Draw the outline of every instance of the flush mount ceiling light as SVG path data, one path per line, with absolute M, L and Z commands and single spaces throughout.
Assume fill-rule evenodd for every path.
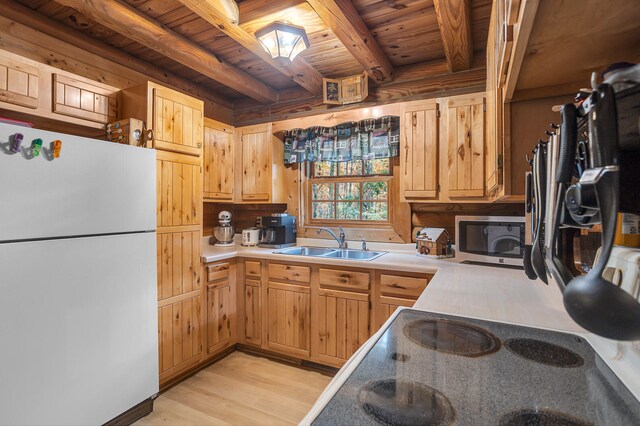
M 301 27 L 280 22 L 275 22 L 262 28 L 255 32 L 255 36 L 260 42 L 264 48 L 274 59 L 279 58 L 291 61 L 301 52 L 309 47 L 309 42 L 305 30 Z

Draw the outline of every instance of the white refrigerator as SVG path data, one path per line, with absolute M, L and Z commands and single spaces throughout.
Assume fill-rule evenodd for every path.
M 96 140 L 0 123 L 0 424 L 39 425 L 85 425 L 104 424 L 158 394 L 158 359 L 155 209 L 155 151 Z M 12 149 L 16 132 L 24 136 L 17 153 Z M 36 138 L 43 141 L 39 156 L 34 156 L 33 142 Z M 53 143 L 56 139 L 62 142 L 58 158 L 54 157 Z

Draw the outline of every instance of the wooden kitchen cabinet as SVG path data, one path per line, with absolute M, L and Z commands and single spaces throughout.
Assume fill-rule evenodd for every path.
M 202 173 L 199 158 L 191 156 L 156 150 L 156 157 L 157 225 L 159 227 L 198 225 L 202 224 Z
M 267 345 L 269 349 L 287 354 L 305 358 L 309 357 L 310 353 L 311 335 L 310 331 L 311 297 L 309 285 L 288 284 L 275 282 L 269 282 L 267 291 L 268 319 L 268 332 Z
M 200 231 L 180 231 L 176 232 L 157 232 L 157 251 L 158 297 L 159 301 L 186 294 L 200 291 L 201 285 L 200 267 L 201 259 L 201 242 Z
M 376 317 L 376 328 L 381 327 L 384 323 L 395 311 L 399 306 L 412 307 L 427 286 L 432 276 L 431 275 L 417 274 L 400 275 L 396 273 L 376 272 L 376 281 L 379 288 L 377 290 L 378 298 L 375 309 L 377 313 Z
M 147 82 L 140 85 L 122 90 L 122 109 L 119 118 L 134 118 L 145 121 L 147 128 L 153 129 L 153 145 L 156 149 L 196 156 L 201 156 L 204 134 L 204 103 L 200 100 L 152 82 Z
M 447 132 L 446 130 L 447 156 L 448 194 L 449 198 L 481 197 L 485 195 L 485 97 L 475 94 L 448 98 L 446 105 Z
M 439 188 L 438 146 L 439 142 L 439 116 L 438 103 L 431 101 L 416 105 L 412 104 L 403 108 L 401 120 L 402 120 L 401 165 L 401 176 L 402 196 L 409 202 L 434 198 L 438 196 Z
M 199 363 L 202 356 L 201 315 L 202 303 L 201 295 L 198 293 L 192 297 L 172 302 L 166 301 L 159 303 L 158 318 L 159 360 L 160 384 L 162 385 L 174 377 Z
M 234 195 L 234 128 L 207 118 L 205 118 L 204 125 L 204 139 L 203 172 L 204 198 L 209 200 L 232 202 Z
M 268 202 L 271 197 L 271 183 L 272 175 L 271 171 L 272 155 L 270 142 L 271 138 L 270 125 L 261 125 L 242 128 L 240 132 L 242 155 L 242 201 L 259 201 Z
M 266 124 L 236 128 L 234 133 L 235 145 L 234 155 L 235 159 L 235 171 L 234 202 L 239 203 L 285 203 L 288 193 L 284 163 L 284 146 L 281 140 L 272 134 L 272 125 Z
M 219 263 L 206 265 L 205 270 L 208 279 L 206 295 L 206 333 L 207 351 L 206 356 L 209 357 L 218 354 L 222 350 L 227 348 L 236 343 L 237 339 L 236 311 L 235 276 L 231 271 L 232 266 L 229 261 Z
M 242 285 L 243 291 L 242 299 L 240 301 L 244 310 L 243 321 L 240 328 L 244 343 L 260 347 L 263 342 L 262 334 L 263 314 L 262 304 L 263 296 L 263 289 L 261 281 L 262 273 L 262 262 L 255 260 L 247 260 L 243 262 L 244 274 Z
M 338 290 L 320 288 L 317 302 L 318 316 L 318 355 L 321 362 L 340 367 L 370 337 L 370 311 L 369 294 L 350 292 Z
M 38 107 L 38 100 L 39 94 L 38 87 L 40 70 L 36 67 L 23 62 L 17 59 L 6 57 L 0 57 L 0 101 L 6 103 L 34 109 Z

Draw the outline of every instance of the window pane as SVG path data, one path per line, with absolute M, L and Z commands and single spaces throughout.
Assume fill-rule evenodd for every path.
M 314 219 L 335 219 L 334 202 L 313 202 L 312 210 L 313 210 L 312 214 Z
M 360 200 L 360 183 L 347 182 L 345 183 L 337 183 L 337 200 Z
M 337 219 L 348 220 L 360 220 L 360 206 L 358 202 L 336 202 L 337 208 Z
M 362 209 L 362 220 L 381 221 L 388 221 L 388 203 L 384 202 L 364 202 Z
M 342 162 L 337 163 L 340 176 L 345 176 L 362 175 L 363 172 L 362 167 L 362 161 L 358 160 Z
M 322 176 L 336 176 L 337 174 L 338 163 L 325 161 L 319 162 L 314 162 L 314 175 L 319 177 Z
M 312 184 L 312 200 L 334 200 L 334 184 L 330 183 L 321 183 L 319 184 Z
M 384 159 L 364 160 L 364 175 L 388 175 L 391 173 L 390 168 L 390 158 L 382 158 Z
M 387 182 L 363 182 L 363 200 L 388 200 L 388 187 Z

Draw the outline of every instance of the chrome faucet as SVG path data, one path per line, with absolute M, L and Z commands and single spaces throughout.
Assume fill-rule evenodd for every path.
M 361 241 L 362 246 L 361 249 L 363 251 L 368 251 L 366 239 L 364 238 L 362 238 Z
M 338 244 L 340 249 L 346 249 L 347 247 L 346 236 L 342 227 L 340 225 L 339 228 L 339 238 L 331 229 L 324 227 L 323 227 L 317 230 L 317 234 L 320 235 L 321 232 L 324 231 L 328 232 L 336 241 Z

